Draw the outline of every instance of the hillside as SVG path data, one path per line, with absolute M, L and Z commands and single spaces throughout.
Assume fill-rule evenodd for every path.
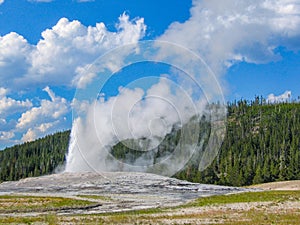
M 257 98 L 251 102 L 243 100 L 231 103 L 228 106 L 227 132 L 218 156 L 213 162 L 205 171 L 199 172 L 196 165 L 197 159 L 193 159 L 184 170 L 175 175 L 178 178 L 195 182 L 228 185 L 239 186 L 268 182 L 300 179 L 300 103 L 292 103 L 266 104 L 263 99 Z M 69 136 L 69 131 L 57 133 L 35 141 L 12 147 L 0 152 L 0 181 L 15 180 L 30 176 L 36 176 L 52 173 L 58 166 L 62 166 L 64 162 L 68 144 Z M 160 155 L 165 151 L 173 151 L 165 146 L 174 146 L 178 140 L 178 132 L 174 131 L 164 139 L 166 140 L 162 143 Z M 114 155 L 123 158 L 125 153 L 131 152 L 120 144 L 118 144 L 111 150 Z
M 276 181 L 291 180 L 300 179 L 300 103 L 265 104 L 263 99 L 256 98 L 256 100 L 251 102 L 243 101 L 235 102 L 229 105 L 228 110 L 227 132 L 218 156 L 214 161 L 211 166 L 201 173 L 199 172 L 191 165 L 185 170 L 178 174 L 177 177 L 193 181 L 218 184 L 240 186 Z
M 69 139 L 70 131 L 63 132 L 59 132 L 34 141 L 25 143 L 8 148 L 0 152 L 0 181 L 18 180 L 22 178 L 42 175 L 49 174 L 53 172 L 64 164 L 65 159 L 65 155 L 67 151 Z

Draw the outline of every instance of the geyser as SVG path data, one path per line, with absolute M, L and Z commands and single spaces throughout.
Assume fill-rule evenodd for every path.
M 225 128 L 226 109 L 222 91 L 214 75 L 200 57 L 182 47 L 165 42 L 147 41 L 117 48 L 96 60 L 81 76 L 81 81 L 73 101 L 73 124 L 66 168 L 66 172 L 76 172 L 91 171 L 95 172 L 128 171 L 150 172 L 170 176 L 182 169 L 192 158 L 199 158 L 199 170 L 206 168 L 215 157 L 218 151 L 224 136 Z M 117 93 L 113 95 L 104 92 L 112 87 L 108 83 L 118 74 L 137 64 L 143 69 L 138 71 L 127 72 L 122 79 L 127 79 L 128 82 L 119 87 Z M 143 67 L 143 63 L 152 66 L 163 64 L 168 70 L 163 72 L 153 69 L 150 75 L 148 69 Z M 176 135 L 176 141 L 171 146 L 168 140 L 172 135 Z M 122 151 L 114 148 L 115 145 L 123 145 Z M 200 127 L 209 123 L 205 131 Z

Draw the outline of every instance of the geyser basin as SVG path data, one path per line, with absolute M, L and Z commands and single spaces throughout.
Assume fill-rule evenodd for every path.
M 179 205 L 203 196 L 216 195 L 247 191 L 246 189 L 231 187 L 193 183 L 163 176 L 146 173 L 105 172 L 107 173 L 64 173 L 32 178 L 28 178 L 14 182 L 5 182 L 0 185 L 0 193 L 5 194 L 11 193 L 16 194 L 43 195 L 57 196 L 74 197 L 89 195 L 105 196 L 107 200 L 96 207 L 84 210 L 73 210 L 59 213 L 90 213 L 113 212 L 146 208 L 165 207 Z

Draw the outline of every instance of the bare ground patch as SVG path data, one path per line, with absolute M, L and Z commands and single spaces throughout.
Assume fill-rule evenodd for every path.
M 289 181 L 275 182 L 260 184 L 251 186 L 248 188 L 257 188 L 265 190 L 300 190 L 300 180 L 295 180 L 293 181 Z

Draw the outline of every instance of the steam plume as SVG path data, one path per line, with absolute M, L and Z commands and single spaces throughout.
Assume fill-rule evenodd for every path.
M 198 144 L 199 134 L 198 123 L 194 121 L 190 124 L 194 117 L 198 118 L 202 116 L 208 103 L 215 101 L 224 102 L 221 90 L 214 75 L 199 57 L 186 49 L 166 42 L 149 41 L 118 48 L 97 60 L 93 65 L 82 77 L 88 76 L 92 78 L 85 87 L 79 88 L 74 101 L 74 106 L 76 110 L 66 169 L 68 171 L 117 171 L 115 170 L 153 172 L 171 176 L 179 170 L 183 168 L 194 154 L 202 148 Z M 117 71 L 129 65 L 148 61 L 159 63 L 164 63 L 172 66 L 168 75 L 164 74 L 159 77 L 146 76 L 134 81 L 127 87 L 119 87 L 119 95 L 105 99 L 104 94 L 97 99 L 98 92 L 110 77 Z M 113 157 L 110 153 L 112 147 L 121 141 L 126 145 L 126 141 L 144 139 L 148 140 L 147 146 L 140 145 L 137 150 L 144 151 L 143 156 L 138 158 L 131 164 L 123 163 Z M 156 160 L 159 162 L 153 165 L 153 151 L 167 135 L 175 128 L 181 129 L 181 137 L 178 145 L 172 147 L 172 155 Z M 219 118 L 213 117 L 212 120 L 224 121 L 225 110 L 221 107 L 220 112 L 215 113 Z M 148 89 L 139 87 L 139 83 L 152 83 Z M 216 155 L 214 153 L 207 156 L 209 161 Z M 216 126 L 211 130 L 218 130 L 223 124 Z

